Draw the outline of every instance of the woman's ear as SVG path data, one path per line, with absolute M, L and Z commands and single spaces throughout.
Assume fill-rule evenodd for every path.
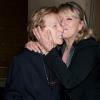
M 82 22 L 81 20 L 79 26 L 79 31 L 81 31 L 82 27 L 83 29 L 84 24 L 83 20 Z

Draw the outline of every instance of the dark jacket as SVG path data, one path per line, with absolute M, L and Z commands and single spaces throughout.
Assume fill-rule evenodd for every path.
M 48 84 L 48 82 L 47 77 L 50 77 L 49 76 L 49 71 L 51 74 L 51 71 L 47 68 L 46 64 L 44 69 L 44 65 L 43 60 L 43 55 L 38 53 L 32 52 L 26 49 L 24 49 L 19 55 L 15 56 L 11 64 L 7 81 L 6 85 L 5 94 L 5 100 L 60 100 L 60 87 L 59 83 L 56 83 L 56 85 L 51 87 Z M 51 80 L 53 80 L 57 81 L 54 75 L 53 74 L 50 76 Z M 45 73 L 45 69 L 46 67 L 46 71 Z M 47 76 L 46 75 L 47 73 Z
M 45 57 L 45 61 L 54 72 L 58 78 L 64 86 L 65 88 L 65 92 L 67 96 L 68 98 L 69 96 L 69 100 L 100 100 L 100 62 L 100 46 L 98 46 L 98 44 L 95 39 L 91 38 L 88 39 L 84 40 L 83 40 L 76 44 L 75 46 L 75 50 L 69 67 L 67 68 L 66 64 L 64 64 L 59 55 L 57 48 L 51 50 L 51 52 Z

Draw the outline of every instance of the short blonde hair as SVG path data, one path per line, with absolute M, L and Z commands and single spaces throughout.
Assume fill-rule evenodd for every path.
M 32 31 L 33 28 L 40 26 L 42 28 L 44 28 L 44 19 L 43 21 L 44 16 L 50 14 L 55 13 L 53 14 L 58 14 L 58 8 L 54 7 L 43 7 L 35 11 L 32 15 L 31 19 L 29 21 L 27 29 L 29 37 L 29 40 L 31 40 L 35 41 L 36 39 Z
M 67 11 L 71 11 L 73 13 L 78 14 L 76 16 L 82 21 L 83 21 L 84 24 L 81 30 L 80 32 L 79 30 L 79 33 L 76 38 L 76 40 L 77 42 L 83 39 L 88 39 L 86 38 L 92 37 L 96 38 L 96 37 L 93 33 L 91 29 L 89 28 L 87 20 L 87 16 L 86 16 L 85 12 L 80 5 L 75 2 L 66 2 L 65 4 L 61 4 L 59 7 L 59 12 Z

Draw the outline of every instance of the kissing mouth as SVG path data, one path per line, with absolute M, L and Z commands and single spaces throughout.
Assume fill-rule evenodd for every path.
M 64 30 L 69 30 L 66 28 L 64 28 Z
M 63 35 L 60 35 L 59 38 L 62 39 L 63 37 Z

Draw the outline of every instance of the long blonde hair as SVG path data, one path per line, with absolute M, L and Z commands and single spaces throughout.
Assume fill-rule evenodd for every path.
M 78 18 L 82 21 L 83 21 L 83 25 L 84 24 L 81 30 L 81 32 L 80 30 L 77 36 L 76 39 L 77 42 L 83 39 L 88 39 L 86 38 L 92 37 L 96 38 L 96 37 L 93 33 L 92 29 L 89 28 L 87 20 L 87 16 L 86 16 L 85 12 L 80 5 L 75 2 L 67 2 L 65 3 L 60 5 L 59 8 L 59 12 L 70 11 L 73 13 L 77 14 Z

